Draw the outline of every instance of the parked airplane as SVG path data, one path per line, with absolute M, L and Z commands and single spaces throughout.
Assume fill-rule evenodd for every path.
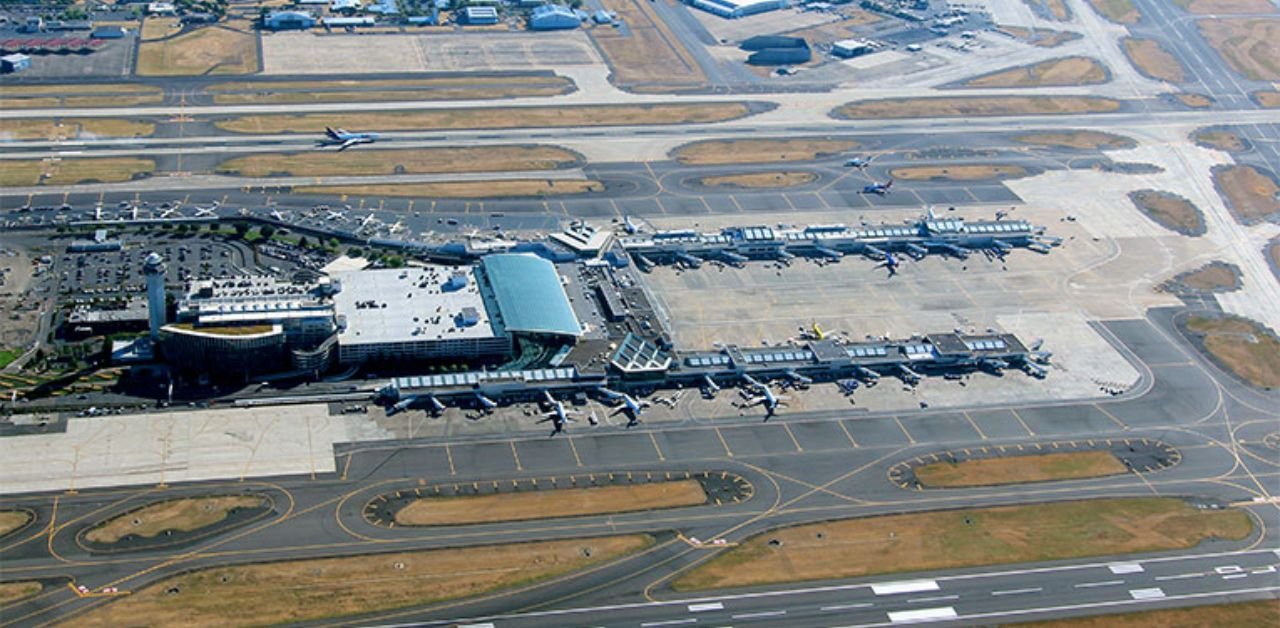
M 629 235 L 633 235 L 641 231 L 641 227 L 637 224 L 628 216 L 624 216 L 624 231 Z
M 766 411 L 765 421 L 772 417 L 776 412 L 778 408 L 785 405 L 788 397 L 775 395 L 768 386 L 756 380 L 749 375 L 743 373 L 743 378 L 747 384 L 760 392 L 760 395 L 747 401 L 742 407 L 752 407 L 758 405 L 765 407 Z
M 363 229 L 367 227 L 370 223 L 378 221 L 375 214 L 371 213 L 366 216 L 360 220 L 359 229 Z
M 497 408 L 498 404 L 477 390 L 473 393 L 477 403 L 482 411 L 489 412 Z
M 414 406 L 419 405 L 419 401 L 424 401 L 430 413 L 434 416 L 438 415 L 446 409 L 445 405 L 437 399 L 433 394 L 409 396 L 391 406 L 387 412 L 388 416 L 407 410 Z
M 325 132 L 326 136 L 326 140 L 321 142 L 319 146 L 324 147 L 335 145 L 339 145 L 338 152 L 359 144 L 373 143 L 380 139 L 380 134 L 367 132 L 349 132 L 340 128 L 336 130 L 327 126 Z
M 541 423 L 551 421 L 553 424 L 552 436 L 559 433 L 563 432 L 567 424 L 575 421 L 568 415 L 577 413 L 575 411 L 567 410 L 562 402 L 554 398 L 549 391 L 543 390 L 546 402 L 552 408 L 549 412 L 544 412 L 544 417 L 537 422 Z
M 601 386 L 598 390 L 611 400 L 620 402 L 611 414 L 616 414 L 624 412 L 628 415 L 628 422 L 627 427 L 631 427 L 639 423 L 639 418 L 645 408 L 651 405 L 647 400 L 637 400 L 630 395 L 608 389 Z
M 705 397 L 713 397 L 721 390 L 721 386 L 709 375 L 703 375 L 703 384 L 702 389 Z
M 389 233 L 395 234 L 404 229 L 403 220 L 399 218 L 396 222 L 388 227 Z
M 166 219 L 173 214 L 177 212 L 177 207 L 172 207 L 162 210 L 159 214 L 159 219 Z
M 866 158 L 860 157 L 854 157 L 845 161 L 844 166 L 847 167 L 863 168 L 867 166 L 870 162 Z
M 873 182 L 863 187 L 862 193 L 867 194 L 875 194 L 883 196 L 887 195 L 890 191 L 894 182 L 893 179 L 889 179 L 886 183 Z
M 888 273 L 888 277 L 892 277 L 896 275 L 899 262 L 895 256 L 890 252 L 886 252 L 884 259 L 877 267 L 878 268 L 882 267 L 887 269 Z
M 327 215 L 326 220 L 332 221 L 335 220 L 346 220 L 346 210 L 326 210 Z
M 276 220 L 282 222 L 287 222 L 287 218 L 277 209 L 273 209 L 269 214 Z
M 199 218 L 202 217 L 213 217 L 215 214 L 216 206 L 212 206 L 207 208 L 196 208 L 195 213 L 195 217 Z

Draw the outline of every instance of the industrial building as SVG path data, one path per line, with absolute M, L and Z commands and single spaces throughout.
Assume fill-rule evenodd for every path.
M 30 68 L 31 64 L 31 60 L 28 55 L 19 53 L 14 53 L 0 57 L 0 71 L 7 73 L 19 72 Z
M 692 0 L 690 5 L 721 17 L 733 19 L 770 11 L 786 8 L 789 4 L 787 0 Z
M 581 21 L 576 12 L 565 5 L 547 4 L 537 7 L 532 11 L 529 21 L 529 27 L 533 30 L 539 31 L 571 29 L 579 28 Z
M 753 65 L 784 65 L 799 64 L 807 62 L 811 59 L 811 48 L 804 38 L 770 35 L 764 35 L 749 38 L 740 44 L 740 50 L 752 52 L 748 57 L 747 63 Z
M 463 11 L 461 23 L 468 25 L 492 25 L 499 23 L 499 16 L 496 8 L 491 6 L 469 6 Z
M 306 30 L 316 25 L 316 18 L 310 13 L 299 11 L 273 11 L 263 18 L 263 27 L 274 31 L 285 30 Z

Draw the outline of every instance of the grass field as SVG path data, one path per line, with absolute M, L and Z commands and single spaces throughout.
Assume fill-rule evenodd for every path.
M 29 512 L 18 510 L 10 510 L 6 511 L 0 511 L 0 538 L 24 526 L 30 521 L 31 517 Z
M 0 607 L 35 595 L 43 589 L 43 585 L 37 581 L 16 581 L 0 583 Z
M 144 85 L 121 83 L 122 84 L 48 85 L 10 86 L 0 87 L 0 110 L 7 109 L 66 107 L 119 107 L 157 104 L 163 101 L 163 90 L 157 87 Z
M 1247 146 L 1242 138 L 1234 132 L 1224 130 L 1208 129 L 1200 129 L 1193 133 L 1192 138 L 1196 143 L 1219 150 L 1230 152 L 1237 152 L 1245 150 Z
M 1032 65 L 1009 69 L 973 78 L 963 84 L 967 88 L 986 88 L 1035 87 L 1088 85 L 1102 83 L 1107 80 L 1107 73 L 1104 67 L 1094 59 L 1083 57 L 1066 57 L 1044 61 Z
M 483 523 L 618 513 L 690 506 L 705 504 L 707 495 L 695 479 L 643 484 L 560 489 L 490 495 L 424 498 L 413 501 L 396 513 L 395 520 L 398 525 L 425 526 Z
M 677 147 L 671 155 L 681 163 L 694 165 L 809 161 L 834 155 L 858 147 L 858 142 L 851 140 L 839 140 L 816 138 L 798 139 L 710 140 L 697 142 Z
M 155 170 L 155 162 L 147 159 L 120 157 L 50 160 L 6 160 L 0 172 L 0 186 L 66 185 L 93 182 L 106 183 L 128 181 Z
M 937 166 L 914 166 L 895 168 L 890 171 L 890 176 L 895 179 L 910 181 L 967 181 L 1016 178 L 1026 176 L 1027 172 L 1024 168 L 1017 166 L 978 164 L 971 165 Z
M 1023 115 L 1069 115 L 1089 113 L 1104 113 L 1118 111 L 1121 105 L 1119 101 L 1106 98 L 1075 96 L 1055 96 L 1045 97 L 1023 96 L 992 97 L 936 97 L 887 99 L 856 102 L 843 105 L 833 111 L 834 117 L 845 119 L 878 118 L 910 118 Z
M 1130 198 L 1141 211 L 1158 224 L 1168 229 L 1185 234 L 1203 234 L 1206 229 L 1202 213 L 1188 200 L 1172 193 L 1150 190 L 1143 190 L 1130 193 Z
M 113 118 L 77 118 L 63 122 L 45 118 L 28 118 L 24 119 L 0 119 L 0 137 L 11 139 L 46 139 L 50 140 L 80 138 L 107 137 L 145 137 L 153 134 L 156 126 L 152 123 Z
M 1252 94 L 1253 99 L 1261 106 L 1265 108 L 1280 108 L 1280 91 L 1259 91 Z
M 152 538 L 166 531 L 192 532 L 214 525 L 224 520 L 235 509 L 247 509 L 261 507 L 267 503 L 263 497 L 250 495 L 234 495 L 187 498 L 170 500 L 147 506 L 141 509 L 115 517 L 91 529 L 83 535 L 86 540 L 101 544 L 113 544 L 130 535 L 145 538 Z
M 1060 480 L 1092 478 L 1125 473 L 1127 469 L 1114 455 L 1106 451 L 1081 451 L 975 459 L 954 462 L 939 462 L 917 467 L 914 471 L 918 480 L 927 488 L 950 488 L 1003 485 Z
M 1266 388 L 1280 388 L 1280 340 L 1271 330 L 1252 320 L 1231 316 L 1216 318 L 1193 316 L 1187 320 L 1186 325 L 1189 330 L 1201 337 L 1204 349 L 1217 364 L 1255 386 Z
M 1185 69 L 1177 59 L 1160 45 L 1157 40 L 1127 37 L 1122 40 L 1123 49 L 1130 61 L 1143 75 L 1158 80 L 1174 83 L 1180 83 L 1186 79 Z
M 1280 625 L 1280 600 L 1265 600 L 1126 613 L 1044 621 L 1024 624 L 1028 628 L 1233 628 L 1275 626 Z
M 259 115 L 243 116 L 219 121 L 215 124 L 223 130 L 242 133 L 320 133 L 327 126 L 383 131 L 436 129 L 534 128 L 573 126 L 656 125 L 719 122 L 743 117 L 749 114 L 749 108 L 743 103 L 709 103 L 705 104 L 599 105 L 559 107 L 483 108 L 448 110 L 284 115 Z
M 248 104 L 368 101 L 413 101 L 508 98 L 558 95 L 568 93 L 573 87 L 573 82 L 565 77 L 553 76 L 479 76 L 474 78 L 456 77 L 441 77 L 421 79 L 387 79 L 308 81 L 238 81 L 214 84 L 206 88 L 206 92 L 212 93 L 215 104 Z
M 425 90 L 320 91 L 291 91 L 244 93 L 220 93 L 213 96 L 214 104 L 267 104 L 337 102 L 363 102 L 473 100 L 552 96 L 563 94 L 563 89 L 555 87 L 512 87 L 468 88 L 460 87 Z
M 180 20 L 175 17 L 148 17 L 143 20 L 140 34 L 140 38 L 143 42 L 154 41 L 175 35 L 182 30 L 182 25 Z
M 467 148 L 442 148 L 385 150 L 373 149 L 349 151 L 336 161 L 331 153 L 317 152 L 293 153 L 264 153 L 234 158 L 218 164 L 215 172 L 254 177 L 277 175 L 305 176 L 414 174 L 555 169 L 577 163 L 579 156 L 562 148 L 538 146 L 487 146 Z
M 292 623 L 429 604 L 532 583 L 591 567 L 650 547 L 655 539 L 646 535 L 619 536 L 379 554 L 210 568 L 166 579 L 76 618 L 77 626 L 121 627 L 139 625 L 209 627 L 214 628 L 245 624 L 247 611 L 256 625 Z
M 256 34 L 219 25 L 201 28 L 168 40 L 140 43 L 137 54 L 136 73 L 141 76 L 190 76 L 252 73 L 259 70 L 258 57 L 258 39 Z
M 1192 13 L 1203 15 L 1241 14 L 1257 14 L 1276 13 L 1276 7 L 1266 0 L 1172 0 L 1175 4 Z
M 12 348 L 10 349 L 0 349 L 0 368 L 7 366 L 23 354 L 22 349 Z
M 1216 292 L 1230 291 L 1236 289 L 1239 281 L 1237 274 L 1232 267 L 1220 262 L 1209 264 L 1180 276 L 1179 281 L 1188 287 L 1198 290 Z
M 1001 30 L 1028 44 L 1044 48 L 1053 48 L 1067 42 L 1082 38 L 1079 33 L 1068 31 L 1059 31 L 1044 29 L 1034 29 L 1010 26 L 1000 26 Z
M 1186 106 L 1199 109 L 1207 108 L 1213 105 L 1215 101 L 1211 98 L 1202 94 L 1192 93 L 1178 93 L 1173 96 L 1181 103 Z
M 1114 149 L 1133 148 L 1137 143 L 1130 138 L 1103 132 L 1082 130 L 1080 131 L 1030 133 L 1014 136 L 1014 140 L 1023 143 L 1042 146 L 1073 148 L 1085 150 Z
M 1273 175 L 1250 166 L 1236 165 L 1214 168 L 1214 180 L 1220 192 L 1224 195 L 1233 214 L 1241 222 L 1247 224 L 1259 221 L 1273 219 L 1280 213 L 1280 199 L 1276 198 L 1280 192 L 1280 188 Z
M 702 185 L 713 187 L 729 187 L 749 189 L 776 188 L 792 187 L 807 184 L 817 179 L 817 175 L 809 172 L 783 171 L 777 171 L 703 177 L 699 181 Z
M 1055 560 L 1190 548 L 1209 538 L 1243 540 L 1251 534 L 1254 524 L 1244 510 L 1203 511 L 1175 498 L 1128 498 L 1045 503 L 1017 506 L 977 508 L 848 519 L 787 527 L 757 535 L 683 575 L 671 585 L 681 591 L 867 576 L 881 574 Z
M 1202 34 L 1223 57 L 1234 70 L 1251 79 L 1262 81 L 1280 81 L 1280 18 L 1220 18 L 1198 20 L 1197 24 Z
M 437 198 L 504 198 L 573 195 L 600 191 L 604 189 L 603 183 L 592 180 L 515 179 L 511 180 L 477 181 L 461 181 L 436 183 L 351 185 L 339 186 L 308 186 L 293 188 L 295 194 L 316 194 L 358 196 L 383 196 Z
M 1121 24 L 1133 24 L 1139 21 L 1141 14 L 1132 3 L 1131 0 L 1088 0 L 1090 5 L 1102 16 L 1113 22 Z
M 591 28 L 588 32 L 608 62 L 611 70 L 610 82 L 624 86 L 644 86 L 661 88 L 666 87 L 674 90 L 695 88 L 705 83 L 707 78 L 691 54 L 650 4 L 650 0 L 602 0 L 602 6 L 627 25 L 625 30 L 602 25 Z

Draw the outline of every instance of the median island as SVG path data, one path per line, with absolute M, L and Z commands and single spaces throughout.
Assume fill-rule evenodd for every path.
M 455 497 L 430 497 L 413 500 L 395 513 L 396 525 L 407 526 L 455 525 L 608 514 L 702 505 L 707 502 L 707 494 L 696 479 L 644 484 L 620 485 Z
M 181 626 L 271 625 L 381 612 L 477 595 L 504 588 L 530 584 L 580 570 L 644 550 L 656 542 L 652 536 L 637 534 L 590 538 L 289 561 L 208 568 L 164 579 L 76 618 L 77 627 L 113 627 L 130 625 Z
M 677 592 L 856 577 L 899 573 L 1185 549 L 1210 539 L 1240 541 L 1253 534 L 1253 521 L 1244 510 L 1204 510 L 1175 498 L 1129 498 L 1089 500 L 939 511 L 838 520 L 786 527 L 757 535 L 677 578 L 671 585 Z
M 1108 451 L 1085 451 L 972 459 L 956 462 L 943 461 L 920 466 L 913 470 L 918 481 L 927 488 L 952 488 L 990 486 L 1036 482 L 1093 478 L 1125 473 L 1127 469 L 1121 461 Z

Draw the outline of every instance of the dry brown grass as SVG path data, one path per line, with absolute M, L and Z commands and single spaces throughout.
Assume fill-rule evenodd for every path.
M 1186 79 L 1185 69 L 1177 59 L 1160 45 L 1157 40 L 1126 37 L 1122 41 L 1124 51 L 1132 64 L 1144 75 L 1154 79 L 1174 83 L 1180 83 Z
M 1209 129 L 1199 129 L 1191 137 L 1196 143 L 1219 150 L 1230 152 L 1237 152 L 1245 150 L 1246 145 L 1241 137 L 1232 131 Z
M 208 26 L 165 41 L 140 43 L 137 54 L 136 73 L 141 76 L 191 76 L 213 74 L 245 74 L 258 71 L 258 35 L 220 26 Z
M 149 85 L 130 83 L 98 83 L 94 84 L 29 85 L 10 85 L 0 86 L 0 97 L 11 97 L 77 94 L 140 94 L 163 93 L 160 88 Z
M 697 142 L 676 148 L 672 156 L 681 163 L 694 165 L 810 161 L 852 149 L 858 146 L 858 142 L 850 140 L 812 139 L 709 140 Z
M 848 15 L 842 19 L 784 33 L 785 36 L 805 38 L 811 45 L 830 43 L 854 37 L 854 28 L 881 21 L 884 18 L 872 13 L 856 9 L 845 11 Z
M 429 526 L 484 523 L 607 514 L 681 507 L 705 504 L 708 496 L 695 479 L 643 484 L 576 488 L 475 496 L 423 498 L 411 502 L 395 514 L 396 525 Z
M 1104 67 L 1094 59 L 1083 57 L 1066 57 L 1048 60 L 1031 65 L 1000 71 L 971 79 L 963 84 L 965 87 L 982 88 L 1039 87 L 1056 86 L 1077 86 L 1104 83 L 1107 79 L 1107 73 Z
M 1280 280 L 1280 237 L 1272 239 L 1267 245 L 1265 252 L 1275 274 L 1277 274 L 1277 279 Z
M 568 78 L 556 76 L 480 76 L 473 79 L 468 77 L 444 77 L 417 79 L 334 80 L 322 81 L 238 81 L 215 84 L 205 89 L 212 94 L 215 104 L 285 103 L 375 101 L 411 101 L 509 98 L 520 97 L 550 96 L 568 93 L 574 85 Z
M 1280 601 L 1274 600 L 1243 602 L 1095 616 L 1028 623 L 1028 628 L 1232 628 L 1274 626 L 1280 625 Z
M 650 0 L 602 0 L 605 9 L 616 14 L 627 25 L 625 37 L 623 30 L 605 26 L 596 26 L 588 31 L 611 67 L 611 82 L 628 87 L 632 85 L 665 86 L 675 89 L 687 89 L 704 85 L 707 79 L 696 60 L 650 5 Z
M 380 554 L 212 568 L 168 578 L 77 618 L 77 625 L 122 628 L 137 626 L 177 626 L 220 627 L 251 622 L 258 625 L 292 623 L 422 605 L 540 581 L 576 571 L 646 549 L 655 541 L 648 535 L 620 536 Z
M 243 133 L 309 133 L 322 132 L 326 126 L 385 131 L 439 129 L 536 128 L 586 126 L 633 125 L 659 125 L 719 122 L 748 116 L 749 108 L 743 103 L 709 103 L 705 104 L 670 104 L 613 106 L 605 105 L 558 107 L 506 107 L 411 111 L 287 115 L 257 115 L 243 116 L 216 122 L 217 127 L 228 131 Z
M 996 179 L 1016 178 L 1026 176 L 1027 172 L 1023 167 L 1015 166 L 980 164 L 972 165 L 936 166 L 914 166 L 891 169 L 890 174 L 892 178 L 910 181 L 927 181 L 932 180 L 955 181 L 966 181 Z
M 1190 548 L 1209 538 L 1241 540 L 1250 536 L 1254 524 L 1244 510 L 1213 511 L 1197 509 L 1180 500 L 1167 498 L 1132 498 L 1091 500 L 943 511 L 849 519 L 788 527 L 757 535 L 682 576 L 672 586 L 680 591 L 856 577 L 878 574 L 1054 560 Z
M 1207 108 L 1213 105 L 1215 101 L 1211 98 L 1202 94 L 1190 93 L 1178 93 L 1173 96 L 1181 103 L 1186 106 L 1199 109 Z
M 148 17 L 143 20 L 140 35 L 140 39 L 145 42 L 162 39 L 176 34 L 182 30 L 182 25 L 179 19 L 175 17 Z
M 1059 31 L 1044 29 L 1032 29 L 1023 27 L 1007 26 L 1002 26 L 998 28 L 1023 42 L 1042 48 L 1053 48 L 1067 42 L 1076 40 L 1082 37 L 1079 33 L 1068 31 Z
M 1212 263 L 1180 276 L 1179 281 L 1186 286 L 1197 290 L 1208 291 L 1229 291 L 1236 288 L 1238 280 L 1237 274 L 1231 267 L 1221 262 Z
M 15 86 L 0 88 L 0 110 L 9 109 L 49 108 L 62 106 L 67 107 L 118 107 L 157 104 L 163 101 L 163 90 L 153 86 L 123 83 L 113 84 Z
M 218 173 L 255 177 L 281 174 L 299 176 L 417 174 L 554 169 L 578 162 L 578 156 L 565 149 L 542 146 L 484 146 L 486 147 L 378 150 L 368 149 L 347 152 L 339 160 L 331 153 L 317 152 L 295 153 L 264 153 L 235 158 L 220 163 L 216 168 Z
M 0 511 L 0 538 L 13 532 L 26 525 L 31 519 L 31 515 L 28 511 L 14 510 Z
M 809 183 L 817 179 L 817 175 L 809 172 L 777 171 L 727 175 L 711 176 L 702 178 L 698 181 L 704 186 L 717 187 L 728 187 L 752 189 L 792 187 Z
M 1202 234 L 1205 229 L 1204 219 L 1200 212 L 1189 200 L 1171 193 L 1149 190 L 1131 192 L 1130 197 L 1137 207 L 1158 224 L 1168 229 L 1186 234 Z
M 1262 81 L 1280 81 L 1280 19 L 1268 18 L 1227 18 L 1223 19 L 1201 19 L 1196 22 L 1202 34 L 1223 57 L 1234 70 L 1251 79 Z
M 1253 93 L 1252 96 L 1259 105 L 1265 108 L 1280 108 L 1280 92 L 1276 91 L 1259 91 Z
M 936 97 L 887 99 L 856 102 L 840 106 L 833 113 L 836 117 L 846 119 L 869 118 L 910 118 L 1027 115 L 1068 115 L 1092 113 L 1105 113 L 1117 111 L 1121 105 L 1119 101 L 1106 98 L 1075 96 L 1036 97 L 1030 96 L 1007 96 L 1003 97 Z
M 465 100 L 474 100 L 553 96 L 563 94 L 565 90 L 554 87 L 467 88 L 462 87 L 426 90 L 336 91 L 300 91 L 214 94 L 213 98 L 214 104 L 268 104 L 334 102 L 367 102 Z
M 919 467 L 914 470 L 917 479 L 927 488 L 947 488 L 989 486 L 1101 477 L 1125 473 L 1127 470 L 1123 463 L 1108 451 L 1082 451 L 965 460 L 958 462 L 938 462 Z
M 518 179 L 512 180 L 478 181 L 462 181 L 437 183 L 352 185 L 340 186 L 307 186 L 294 188 L 295 194 L 315 194 L 357 196 L 417 197 L 434 198 L 505 198 L 573 195 L 600 191 L 604 189 L 603 183 L 592 180 L 541 180 Z
M 1276 198 L 1280 188 L 1274 177 L 1251 166 L 1235 165 L 1214 169 L 1214 180 L 1221 193 L 1225 195 L 1230 209 L 1238 221 L 1247 224 L 1263 220 L 1274 219 L 1280 212 L 1280 199 Z
M 0 137 L 11 139 L 46 139 L 50 140 L 98 137 L 143 137 L 153 135 L 155 128 L 153 123 L 111 118 L 75 118 L 60 122 L 50 119 L 34 118 L 0 120 Z
M 445 76 L 416 79 L 344 79 L 265 81 L 231 80 L 206 86 L 205 91 L 212 93 L 282 90 L 363 90 L 389 88 L 410 88 L 417 89 L 506 86 L 516 85 L 525 86 L 552 86 L 568 88 L 572 86 L 572 81 L 562 76 L 517 75 L 513 76 L 487 75 L 468 76 Z
M 1043 146 L 1073 148 L 1084 150 L 1115 149 L 1133 148 L 1137 143 L 1129 138 L 1104 132 L 1081 130 L 1079 131 L 1051 132 L 1041 132 L 1024 134 L 1013 137 L 1015 141 L 1028 144 Z
M 84 534 L 84 538 L 90 542 L 102 544 L 113 544 L 130 535 L 142 538 L 152 538 L 166 531 L 192 532 L 214 525 L 224 520 L 235 509 L 259 508 L 267 503 L 264 497 L 252 495 L 232 495 L 176 499 L 153 504 L 132 512 L 123 514 L 94 527 Z
M 0 186 L 67 185 L 89 182 L 106 183 L 128 181 L 141 174 L 154 172 L 155 162 L 149 159 L 113 157 L 107 158 L 58 159 L 40 160 L 5 160 L 0 171 Z
M 43 589 L 43 585 L 37 581 L 15 581 L 0 583 L 0 607 L 35 595 Z
M 1191 13 L 1204 15 L 1241 14 L 1263 14 L 1276 12 L 1275 6 L 1267 0 L 1172 0 L 1177 4 Z
M 1141 14 L 1132 3 L 1131 0 L 1089 0 L 1090 5 L 1101 15 L 1109 20 L 1121 24 L 1133 24 L 1139 21 Z
M 1188 319 L 1186 325 L 1189 330 L 1201 336 L 1204 349 L 1217 364 L 1255 386 L 1265 388 L 1280 388 L 1280 340 L 1271 330 L 1252 320 L 1231 316 L 1216 318 L 1193 316 Z

